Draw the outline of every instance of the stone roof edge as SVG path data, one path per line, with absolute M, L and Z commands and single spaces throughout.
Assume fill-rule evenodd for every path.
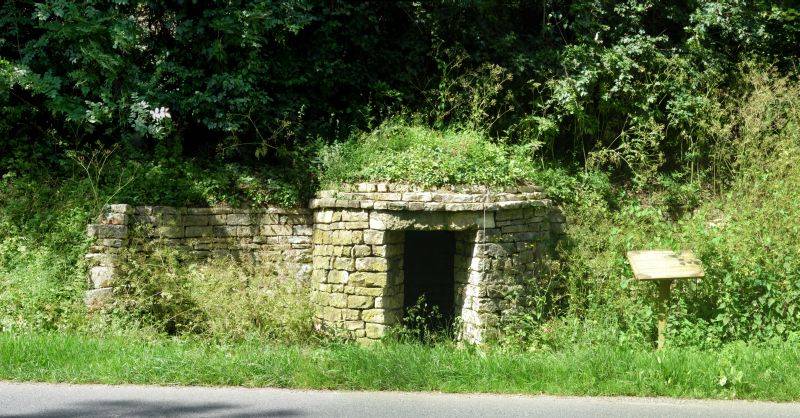
M 360 183 L 346 188 L 347 192 L 339 189 L 319 191 L 309 205 L 310 209 L 331 208 L 343 208 L 400 211 L 473 211 L 513 209 L 536 206 L 551 206 L 550 202 L 538 186 L 522 186 L 511 189 L 498 190 L 480 186 L 455 186 L 444 188 L 421 190 L 417 187 L 397 187 L 406 185 L 379 183 Z
M 415 184 L 387 182 L 362 182 L 358 183 L 342 183 L 324 189 L 320 192 L 401 192 L 442 192 L 473 194 L 500 193 L 522 193 L 541 192 L 544 190 L 538 185 L 528 184 L 509 186 L 496 186 L 461 184 L 451 184 L 440 186 L 426 186 Z
M 201 207 L 185 207 L 153 205 L 108 204 L 103 209 L 103 213 L 140 214 L 146 215 L 157 214 L 174 215 L 178 214 L 187 215 L 199 215 L 222 214 L 241 213 L 264 214 L 299 215 L 308 215 L 312 212 L 307 208 L 283 207 L 275 205 L 271 205 L 264 207 L 233 207 L 223 206 Z

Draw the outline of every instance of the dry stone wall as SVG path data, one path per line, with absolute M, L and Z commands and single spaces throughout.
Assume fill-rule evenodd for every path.
M 310 278 L 312 221 L 311 212 L 305 209 L 291 209 L 276 207 L 252 209 L 241 209 L 225 207 L 197 208 L 180 208 L 160 206 L 134 206 L 118 204 L 106 206 L 97 223 L 88 225 L 87 234 L 95 240 L 86 257 L 90 261 L 89 280 L 91 289 L 86 293 L 86 303 L 91 307 L 101 306 L 111 296 L 120 253 L 124 250 L 135 250 L 144 248 L 147 241 L 157 240 L 161 244 L 178 248 L 198 259 L 214 256 L 231 256 L 244 260 L 265 264 L 275 264 L 283 274 L 300 279 Z
M 449 188 L 426 191 L 403 185 L 364 183 L 319 193 L 310 206 L 315 209 L 313 243 L 313 279 L 316 284 L 315 301 L 317 305 L 316 326 L 342 330 L 357 340 L 367 343 L 383 337 L 386 327 L 399 323 L 404 305 L 403 261 L 404 232 L 411 230 L 455 231 L 456 249 L 454 264 L 454 303 L 462 324 L 461 339 L 479 344 L 490 336 L 503 314 L 512 308 L 509 297 L 522 278 L 534 274 L 546 244 L 563 232 L 563 217 L 536 187 L 517 188 L 498 192 L 479 187 Z
M 230 255 L 260 263 L 275 263 L 284 275 L 314 281 L 315 325 L 321 329 L 336 329 L 365 344 L 384 337 L 387 327 L 400 323 L 405 305 L 404 260 L 406 231 L 452 231 L 453 244 L 452 277 L 454 314 L 461 319 L 460 339 L 478 344 L 491 337 L 503 315 L 513 308 L 513 295 L 523 279 L 533 276 L 548 245 L 563 233 L 565 219 L 536 186 L 525 186 L 499 190 L 477 186 L 457 186 L 429 189 L 401 184 L 361 183 L 320 191 L 306 209 L 265 208 L 261 209 L 211 208 L 179 208 L 156 206 L 109 205 L 97 222 L 88 226 L 88 234 L 96 240 L 87 257 L 91 263 L 86 304 L 99 307 L 111 297 L 121 251 L 142 249 L 149 240 L 180 248 L 199 259 L 219 255 Z

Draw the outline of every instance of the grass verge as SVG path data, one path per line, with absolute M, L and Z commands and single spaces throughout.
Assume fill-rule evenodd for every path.
M 232 344 L 220 344 L 184 339 L 153 339 L 110 336 L 100 338 L 74 334 L 4 334 L 0 335 L 0 380 L 66 382 L 72 383 L 222 385 L 257 387 L 283 387 L 317 389 L 428 391 L 577 395 L 615 395 L 758 399 L 784 401 L 800 399 L 800 350 L 795 345 L 757 346 L 732 343 L 721 350 L 671 349 L 658 353 L 642 349 L 608 346 L 572 349 L 558 352 L 514 352 L 491 350 L 486 352 L 442 346 L 431 347 L 392 343 L 365 348 L 347 344 L 324 346 L 273 346 L 255 341 Z

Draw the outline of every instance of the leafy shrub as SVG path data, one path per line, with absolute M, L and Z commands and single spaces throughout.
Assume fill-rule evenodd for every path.
M 85 233 L 86 220 L 90 211 L 86 200 L 81 200 L 87 190 L 86 182 L 73 180 L 61 181 L 61 188 L 54 188 L 34 176 L 7 174 L 0 179 L 0 330 L 76 329 L 86 325 L 86 312 L 82 299 L 86 284 L 85 266 L 82 258 L 90 244 Z
M 508 318 L 506 344 L 526 344 L 530 347 L 554 347 L 612 341 L 646 345 L 652 341 L 655 320 L 654 313 L 655 285 L 632 280 L 625 253 L 631 249 L 693 249 L 705 266 L 707 276 L 700 280 L 677 280 L 671 303 L 670 344 L 715 347 L 734 340 L 759 341 L 790 338 L 800 332 L 800 283 L 797 275 L 800 271 L 799 204 L 796 190 L 800 190 L 800 172 L 796 164 L 800 157 L 800 83 L 772 76 L 767 72 L 750 75 L 750 94 L 744 104 L 738 101 L 732 111 L 727 141 L 717 145 L 719 153 L 730 155 L 730 187 L 724 195 L 716 195 L 676 176 L 660 180 L 661 187 L 646 193 L 632 193 L 630 189 L 613 184 L 606 173 L 592 172 L 567 177 L 556 175 L 538 177 L 562 200 L 568 220 L 566 238 L 558 245 L 559 258 L 551 263 L 550 270 L 527 285 L 529 306 Z M 543 285 L 556 281 L 552 294 L 540 294 Z
M 321 184 L 329 186 L 342 182 L 373 181 L 389 181 L 434 186 L 449 184 L 480 184 L 501 186 L 527 182 L 534 172 L 533 164 L 522 148 L 493 142 L 480 132 L 467 129 L 455 129 L 440 131 L 394 119 L 385 123 L 370 133 L 358 135 L 348 141 L 330 146 L 322 154 L 322 165 Z
M 423 294 L 414 304 L 405 309 L 401 323 L 388 329 L 386 339 L 407 343 L 432 345 L 452 343 L 457 337 L 461 329 L 461 323 L 459 318 L 447 318 L 440 310 L 440 306 L 429 304 Z

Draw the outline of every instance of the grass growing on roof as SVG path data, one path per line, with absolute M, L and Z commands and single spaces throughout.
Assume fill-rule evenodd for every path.
M 334 144 L 324 149 L 321 154 L 323 166 L 321 177 L 322 185 L 329 187 L 341 182 L 380 181 L 409 183 L 427 186 L 437 186 L 447 184 L 477 184 L 499 186 L 529 182 L 534 173 L 534 164 L 526 148 L 492 141 L 481 132 L 464 128 L 452 128 L 442 131 L 419 125 L 414 125 L 395 119 L 387 122 L 371 132 L 358 135 L 345 142 Z

